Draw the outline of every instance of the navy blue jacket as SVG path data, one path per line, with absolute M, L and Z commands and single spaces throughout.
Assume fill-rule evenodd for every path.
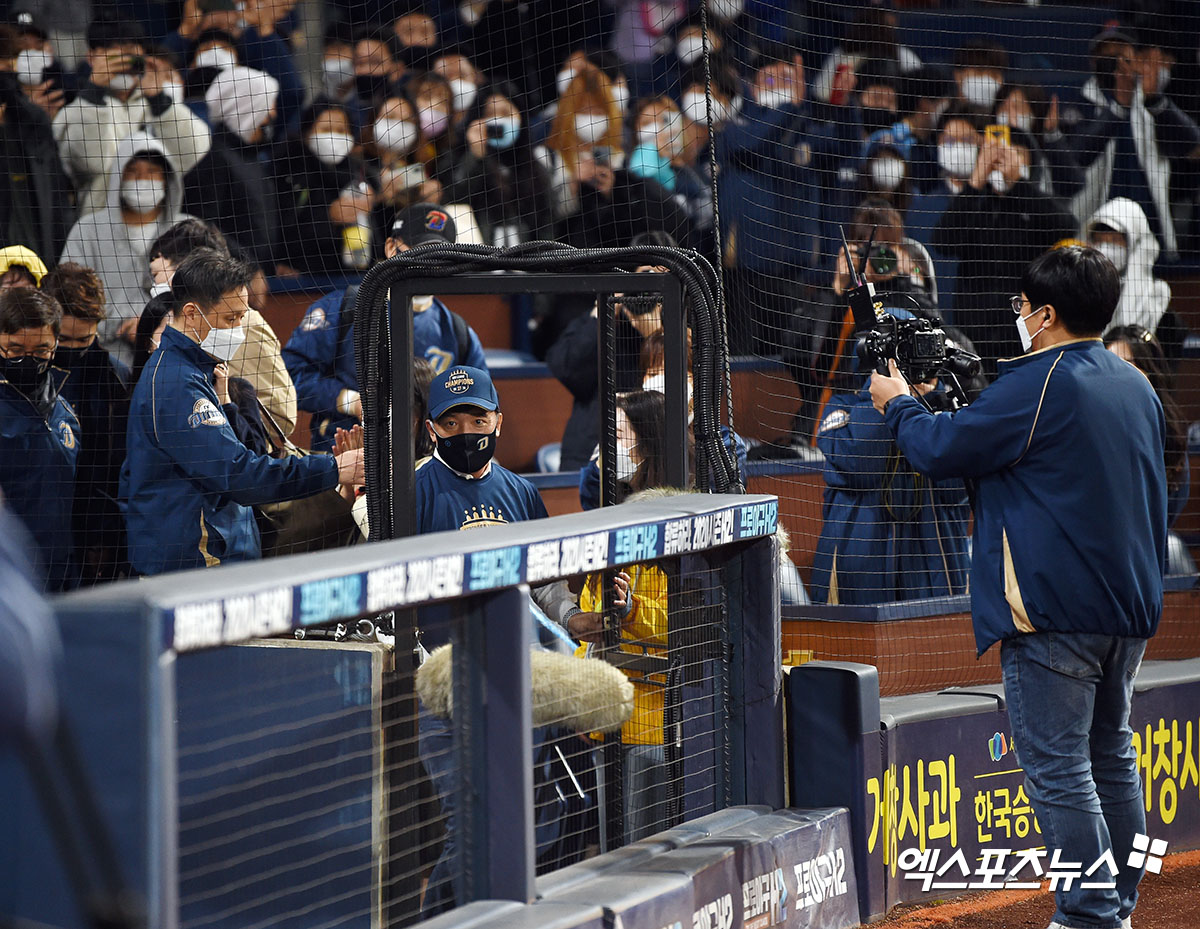
M 52 390 L 57 394 L 53 406 L 46 415 L 4 378 L 0 378 L 0 487 L 10 508 L 24 523 L 36 541 L 46 579 L 46 591 L 70 590 L 78 584 L 78 572 L 73 553 L 72 517 L 75 494 L 76 465 L 81 441 L 79 422 L 75 412 L 60 394 L 67 372 L 57 368 L 51 368 Z
M 866 387 L 855 394 L 839 394 L 829 402 L 818 430 L 817 445 L 825 456 L 823 524 L 814 559 L 811 589 L 814 603 L 865 604 L 966 593 L 969 560 L 967 543 L 970 515 L 964 483 L 959 478 L 935 482 L 917 474 L 899 452 L 882 416 L 874 408 Z
M 296 387 L 298 408 L 312 413 L 311 448 L 323 451 L 332 449 L 336 428 L 352 428 L 359 420 L 338 410 L 338 398 L 343 390 L 359 391 L 359 382 L 356 367 L 353 322 L 348 327 L 340 324 L 345 290 L 337 290 L 314 302 L 282 350 L 282 357 Z M 468 351 L 460 357 L 452 312 L 436 297 L 430 309 L 413 313 L 414 349 L 416 354 L 429 360 L 440 374 L 452 365 L 463 364 L 488 370 L 478 336 L 468 328 Z
M 337 486 L 337 467 L 333 458 L 325 456 L 277 459 L 252 453 L 237 437 L 224 414 L 211 381 L 216 361 L 180 331 L 167 327 L 160 346 L 147 363 L 133 392 L 127 433 L 127 457 L 121 474 L 121 492 L 128 506 L 126 519 L 130 561 L 136 572 L 148 575 L 260 558 L 260 538 L 251 506 L 308 496 Z
M 887 407 L 886 420 L 907 460 L 919 471 L 937 479 L 959 476 L 977 480 L 971 594 L 978 653 L 1002 639 L 1037 631 L 1083 632 L 1147 638 L 1154 634 L 1161 615 L 1166 548 L 1165 422 L 1161 405 L 1145 376 L 1104 348 L 1100 339 L 1080 339 L 1000 362 L 1000 375 L 971 406 L 954 414 L 931 415 L 913 397 L 898 397 Z

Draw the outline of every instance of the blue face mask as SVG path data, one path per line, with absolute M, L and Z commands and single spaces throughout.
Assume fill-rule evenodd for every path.
M 670 192 L 674 191 L 676 182 L 675 173 L 669 160 L 660 154 L 655 147 L 647 145 L 639 145 L 634 151 L 629 164 L 629 171 L 636 175 L 656 181 L 665 189 Z
M 511 148 L 516 141 L 520 133 L 520 121 L 514 117 L 502 118 L 498 117 L 487 121 L 487 142 L 489 147 L 501 150 Z

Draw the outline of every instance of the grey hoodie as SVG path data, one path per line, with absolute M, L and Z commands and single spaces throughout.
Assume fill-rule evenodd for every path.
M 1160 251 L 1158 240 L 1151 230 L 1147 216 L 1139 204 L 1128 198 L 1118 197 L 1107 202 L 1092 215 L 1084 231 L 1089 236 L 1095 225 L 1102 223 L 1124 234 L 1128 253 L 1127 265 L 1121 274 L 1121 295 L 1111 326 L 1140 325 L 1151 332 L 1155 331 L 1170 302 L 1171 290 L 1166 282 L 1154 277 L 1153 268 Z
M 116 156 L 110 166 L 107 184 L 107 200 L 104 208 L 81 217 L 70 233 L 60 260 L 77 262 L 94 269 L 104 283 L 107 315 L 99 327 L 99 343 L 115 358 L 128 365 L 132 362 L 132 345 L 116 338 L 116 331 L 124 320 L 139 316 L 149 297 L 150 279 L 147 251 L 154 238 L 173 224 L 189 217 L 181 211 L 182 195 L 182 178 L 175 159 L 159 139 L 144 133 L 137 133 L 118 143 Z M 122 176 L 127 165 L 137 156 L 147 153 L 161 156 L 169 166 L 166 181 L 166 197 L 161 207 L 154 234 L 132 236 L 122 217 L 120 191 Z

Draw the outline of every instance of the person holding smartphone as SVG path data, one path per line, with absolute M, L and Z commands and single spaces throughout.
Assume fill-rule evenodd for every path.
M 56 114 L 52 128 L 64 168 L 75 186 L 82 216 L 106 208 L 108 173 L 119 143 L 141 128 L 161 141 L 183 174 L 190 171 L 208 151 L 212 137 L 206 124 L 164 90 L 170 67 L 159 59 L 145 57 L 146 36 L 137 22 L 99 17 L 89 25 L 87 34 L 90 80 L 74 101 Z

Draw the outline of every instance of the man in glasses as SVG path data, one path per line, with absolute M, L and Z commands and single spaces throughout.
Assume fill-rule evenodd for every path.
M 873 375 L 870 393 L 908 462 L 933 479 L 964 477 L 976 485 L 971 591 L 973 624 L 980 655 L 998 641 L 1012 735 L 1047 849 L 1088 869 L 1110 854 L 1088 880 L 1058 886 L 1053 928 L 1128 926 L 1142 870 L 1127 865 L 1135 836 L 1147 828 L 1129 716 L 1134 677 L 1161 616 L 1166 543 L 1165 427 L 1163 409 L 1145 376 L 1107 351 L 1099 337 L 1112 319 L 1120 294 L 1120 278 L 1110 261 L 1093 248 L 1075 246 L 1049 251 L 1029 265 L 1011 305 L 1024 356 L 1000 362 L 999 376 L 972 405 L 954 414 L 931 414 L 909 394 L 909 386 L 893 367 L 890 376 Z
M 37 542 L 48 591 L 69 590 L 77 585 L 78 573 L 73 557 L 72 517 L 79 439 L 79 422 L 71 406 L 59 395 L 68 372 L 51 366 L 61 328 L 61 308 L 47 293 L 31 288 L 11 288 L 0 292 L 0 489 L 14 513 L 21 518 Z

